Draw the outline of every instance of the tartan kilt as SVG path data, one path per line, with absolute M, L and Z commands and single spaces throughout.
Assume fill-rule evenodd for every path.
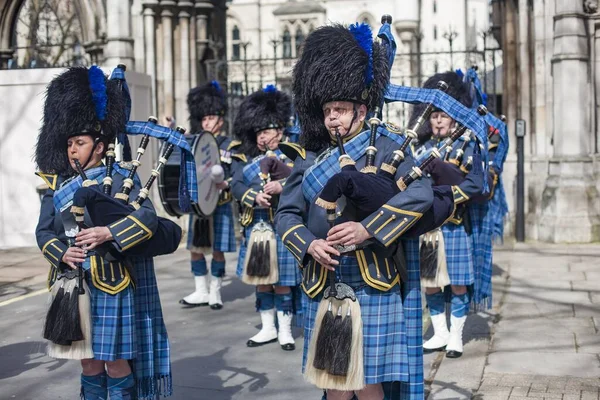
M 396 286 L 387 292 L 383 292 L 366 285 L 362 277 L 356 257 L 344 256 L 340 260 L 340 267 L 336 272 L 341 281 L 349 285 L 354 289 L 361 308 L 361 313 L 363 325 L 363 338 L 365 382 L 369 384 L 396 381 L 409 382 L 409 370 L 407 328 L 405 321 L 400 285 Z M 323 294 L 311 299 L 303 293 L 304 329 L 304 348 L 302 370 L 306 364 L 308 349 L 313 333 L 317 311 Z
M 94 359 L 106 361 L 114 361 L 120 359 L 136 359 L 136 339 L 134 289 L 131 285 L 115 295 L 106 293 L 93 286 L 91 275 L 87 272 L 85 276 L 90 292 L 92 327 L 92 345 L 94 353 Z
M 474 266 L 474 286 L 473 301 L 476 306 L 481 306 L 488 309 L 492 307 L 492 285 L 493 251 L 492 241 L 493 233 L 493 221 L 494 217 L 491 211 L 491 205 L 489 201 L 483 204 L 473 204 L 469 206 L 469 213 L 473 228 L 472 243 Z
M 301 281 L 301 272 L 296 259 L 292 255 L 283 244 L 279 235 L 275 232 L 277 243 L 277 248 L 279 275 L 279 280 L 274 286 L 289 286 L 291 287 L 299 285 Z M 262 220 L 269 221 L 269 214 L 267 209 L 255 209 L 253 221 L 244 230 L 244 240 L 241 242 L 236 273 L 238 277 L 242 277 L 247 247 L 253 226 Z
M 215 212 L 208 218 L 212 218 L 212 224 L 213 234 L 211 237 L 214 251 L 227 252 L 236 252 L 236 244 L 234 226 L 234 222 L 232 202 L 229 202 L 216 207 Z M 195 214 L 191 214 L 189 219 L 188 230 L 187 249 L 192 251 L 196 249 L 193 245 L 194 224 L 199 217 Z
M 472 285 L 474 282 L 474 270 L 473 263 L 472 240 L 466 232 L 464 226 L 451 223 L 446 223 L 442 228 L 445 244 L 447 268 L 450 279 L 451 285 Z

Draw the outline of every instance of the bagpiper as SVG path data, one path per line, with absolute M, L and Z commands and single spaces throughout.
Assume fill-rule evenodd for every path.
M 473 287 L 475 280 L 473 245 L 473 223 L 469 209 L 476 197 L 485 198 L 461 191 L 455 198 L 456 211 L 440 229 L 428 234 L 426 240 L 435 243 L 437 260 L 442 260 L 442 268 L 447 275 L 447 279 L 441 279 L 438 270 L 435 279 L 424 281 L 427 303 L 430 313 L 434 336 L 423 344 L 424 352 L 445 351 L 448 358 L 456 358 L 461 356 L 463 351 L 463 330 L 473 296 Z M 451 147 L 440 149 L 441 157 L 435 167 L 429 170 L 434 184 L 455 180 L 462 181 L 472 168 L 474 162 L 482 163 L 477 155 L 479 151 L 479 146 L 468 130 L 466 134 Z M 414 153 L 418 156 L 433 148 L 438 148 L 440 142 L 451 134 L 457 127 L 457 123 L 448 113 L 438 109 L 433 112 L 429 119 L 431 131 L 426 132 L 430 138 Z M 425 82 L 424 88 L 434 88 L 440 80 L 446 82 L 449 86 L 448 94 L 455 98 L 466 107 L 470 107 L 472 101 L 468 86 L 463 81 L 461 76 L 454 72 L 435 74 Z M 446 318 L 446 302 L 450 302 L 450 329 L 448 330 Z M 484 174 L 477 175 L 481 181 L 478 186 L 483 188 Z M 438 269 L 441 263 L 437 261 Z
M 210 132 L 216 138 L 220 153 L 220 161 L 224 171 L 224 182 L 217 184 L 217 188 L 221 190 L 219 201 L 214 213 L 209 218 L 203 218 L 191 213 L 189 221 L 187 249 L 191 252 L 191 272 L 194 277 L 195 291 L 180 300 L 180 304 L 190 307 L 207 306 L 217 311 L 222 308 L 221 288 L 226 264 L 224 253 L 236 251 L 232 197 L 229 185 L 232 177 L 232 153 L 236 147 L 240 145 L 240 141 L 233 141 L 225 132 L 224 125 L 227 108 L 226 95 L 217 81 L 211 81 L 190 91 L 187 98 L 192 134 L 198 134 L 202 132 Z M 205 254 L 212 251 L 210 282 Z M 211 243 L 212 247 L 205 247 L 203 243 Z M 204 237 L 208 237 L 209 241 L 203 241 Z
M 146 200 L 138 209 L 131 208 L 128 215 L 109 225 L 86 228 L 74 235 L 72 229 L 66 230 L 74 198 L 85 181 L 76 173 L 78 168 L 87 178 L 86 184 L 110 181 L 112 185 L 111 197 L 120 191 L 130 175 L 131 164 L 115 164 L 110 174 L 102 161 L 118 134 L 125 132 L 126 102 L 116 81 L 108 80 L 98 67 L 73 67 L 53 79 L 48 86 L 42 125 L 38 138 L 35 156 L 40 175 L 50 187 L 43 197 L 36 233 L 38 245 L 50 265 L 49 282 L 53 295 L 59 296 L 65 281 L 76 271 L 81 277 L 80 294 L 89 293 L 91 318 L 86 322 L 84 317 L 75 319 L 84 331 L 91 322 L 90 336 L 78 342 L 91 342 L 91 352 L 85 352 L 81 357 L 71 356 L 81 360 L 81 398 L 86 400 L 115 399 L 154 399 L 172 394 L 172 384 L 169 341 L 163 319 L 152 255 L 140 254 L 136 257 L 127 257 L 127 252 L 134 251 L 150 240 L 157 229 L 158 219 L 151 202 Z M 52 356 L 62 358 L 76 342 L 56 337 L 57 332 L 48 332 L 48 319 L 44 334 L 54 338 Z M 136 199 L 141 188 L 138 176 L 132 176 L 129 194 Z M 94 226 L 86 209 L 85 225 Z M 112 251 L 105 252 L 107 245 Z
M 303 371 L 308 379 L 319 387 L 327 389 L 326 396 L 328 400 L 349 399 L 355 394 L 360 398 L 389 398 L 422 399 L 424 395 L 421 337 L 422 322 L 419 271 L 419 240 L 403 238 L 403 234 L 430 208 L 434 198 L 428 178 L 418 179 L 371 214 L 359 220 L 361 209 L 348 200 L 345 206 L 339 202 L 331 209 L 324 208 L 330 206 L 319 197 L 330 178 L 349 165 L 360 171 L 368 164 L 365 174 L 377 172 L 406 139 L 384 126 L 375 127 L 374 143 L 370 143 L 371 128 L 367 123 L 367 115 L 382 103 L 385 89 L 389 82 L 389 61 L 382 46 L 373 40 L 370 28 L 364 24 L 356 24 L 349 28 L 341 25 L 320 27 L 307 37 L 302 54 L 293 71 L 293 94 L 302 132 L 299 147 L 293 149 L 294 168 L 285 186 L 276 217 L 277 231 L 288 249 L 296 259 L 303 274 L 304 344 Z M 352 334 L 361 330 L 362 345 L 353 346 L 350 354 L 343 355 L 346 361 L 360 359 L 360 366 L 353 362 L 346 375 L 320 382 L 307 375 L 308 369 L 335 369 L 327 359 L 318 366 L 310 344 L 317 335 L 315 331 L 320 301 L 342 282 L 348 293 L 353 293 L 350 303 L 358 301 L 360 314 L 351 316 Z M 391 175 L 397 179 L 403 176 L 415 166 L 408 151 L 405 159 Z M 333 310 L 333 318 L 347 321 L 350 308 Z M 322 345 L 327 358 L 338 359 L 332 352 L 335 341 Z M 333 216 L 335 226 L 331 229 L 328 216 Z M 337 283 L 325 288 L 332 276 Z M 347 380 L 351 370 L 356 379 Z M 396 392 L 384 388 L 395 387 Z
M 231 186 L 232 194 L 242 205 L 240 220 L 244 232 L 238 260 L 237 274 L 247 283 L 256 285 L 256 308 L 260 315 L 262 326 L 259 332 L 247 341 L 247 347 L 255 347 L 278 341 L 283 350 L 290 351 L 295 349 L 295 344 L 291 329 L 293 316 L 299 312 L 297 289 L 301 279 L 295 258 L 284 247 L 280 237 L 274 231 L 273 219 L 277 205 L 277 199 L 285 186 L 291 165 L 290 161 L 281 151 L 282 146 L 294 147 L 298 145 L 282 143 L 283 134 L 291 114 L 291 99 L 288 95 L 270 85 L 263 89 L 251 94 L 241 104 L 234 123 L 234 133 L 242 143 L 233 157 L 243 164 L 236 169 Z

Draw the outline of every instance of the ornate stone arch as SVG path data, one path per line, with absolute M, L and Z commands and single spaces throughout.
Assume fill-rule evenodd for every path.
M 373 28 L 375 27 L 377 23 L 377 19 L 369 12 L 365 11 L 365 12 L 360 13 L 358 17 L 357 18 L 357 22 L 362 23 L 362 22 L 366 22 Z
M 106 12 L 103 0 L 72 0 L 78 15 L 81 28 L 82 44 L 88 53 L 97 55 L 101 54 L 106 35 Z M 26 0 L 0 0 L 0 67 L 6 67 L 7 60 L 13 57 L 13 46 L 16 22 L 20 11 L 23 5 Z

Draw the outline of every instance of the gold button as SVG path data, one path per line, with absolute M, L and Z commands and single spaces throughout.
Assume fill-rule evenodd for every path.
M 385 214 L 384 213 L 383 209 L 382 212 L 381 210 L 379 214 L 381 215 Z
M 395 220 L 396 219 L 396 215 L 392 215 L 392 220 Z

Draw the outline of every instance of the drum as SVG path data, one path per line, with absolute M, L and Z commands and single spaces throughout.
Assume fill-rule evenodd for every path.
M 220 165 L 220 154 L 218 145 L 216 140 L 212 134 L 208 132 L 204 132 L 197 135 L 186 135 L 186 139 L 190 145 L 196 164 L 198 195 L 198 203 L 192 203 L 193 213 L 201 217 L 208 217 L 215 211 L 219 197 L 219 191 L 213 181 L 211 175 L 211 170 L 214 165 Z M 181 151 L 176 147 L 167 163 L 162 170 L 158 178 L 158 185 L 159 195 L 166 212 L 172 216 L 180 217 L 186 214 L 179 206 L 179 199 L 178 194 L 181 156 Z

